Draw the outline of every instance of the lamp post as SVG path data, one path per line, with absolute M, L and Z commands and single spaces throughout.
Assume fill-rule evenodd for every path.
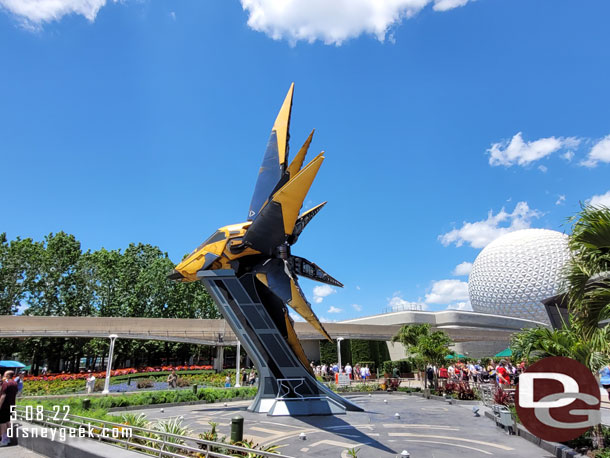
M 341 352 L 341 341 L 345 340 L 344 339 L 343 337 L 338 337 L 337 340 L 337 347 L 338 361 L 338 365 L 339 373 L 343 372 L 342 371 Z
M 236 353 L 236 380 L 234 386 L 235 387 L 241 387 L 240 380 L 241 382 L 240 365 L 240 360 L 241 344 L 238 338 L 237 342 Z
M 110 345 L 108 357 L 106 375 L 104 387 L 102 394 L 108 394 L 109 392 L 110 377 L 112 368 L 112 364 L 114 348 L 115 341 L 118 336 L 114 334 L 109 336 L 110 340 Z

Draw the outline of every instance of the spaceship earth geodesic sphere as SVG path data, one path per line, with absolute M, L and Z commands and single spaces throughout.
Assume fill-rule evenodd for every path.
M 540 301 L 559 293 L 562 270 L 569 258 L 568 236 L 557 231 L 542 229 L 525 229 L 503 235 L 486 246 L 477 257 L 469 277 L 468 286 L 471 304 L 474 311 L 527 319 L 549 323 L 548 315 Z

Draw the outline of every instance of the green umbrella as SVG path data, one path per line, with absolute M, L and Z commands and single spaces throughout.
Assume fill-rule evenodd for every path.
M 450 354 L 445 357 L 445 359 L 455 359 L 453 358 L 461 359 L 465 358 L 465 355 L 460 354 L 454 355 L 455 354 Z
M 506 348 L 506 349 L 502 351 L 495 355 L 495 357 L 501 357 L 499 358 L 506 357 L 511 357 L 512 355 L 512 351 L 510 348 Z

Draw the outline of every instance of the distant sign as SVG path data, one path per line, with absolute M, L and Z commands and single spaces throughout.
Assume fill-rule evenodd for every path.
M 350 379 L 347 373 L 339 373 L 338 376 L 337 382 L 338 386 L 349 386 L 350 384 Z

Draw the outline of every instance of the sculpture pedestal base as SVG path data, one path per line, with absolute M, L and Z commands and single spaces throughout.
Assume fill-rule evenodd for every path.
M 256 367 L 259 377 L 259 387 L 256 397 L 248 410 L 276 415 L 327 415 L 352 411 L 362 411 L 362 408 L 343 398 L 316 380 L 297 358 L 276 323 L 282 323 L 284 304 L 250 274 L 237 278 L 233 270 L 212 270 L 199 272 L 198 277 L 217 304 L 221 313 L 236 335 Z
M 338 415 L 346 413 L 346 408 L 335 401 L 327 397 L 321 397 L 319 398 L 289 399 L 277 399 L 272 405 L 267 414 L 270 416 L 301 416 L 324 415 Z

